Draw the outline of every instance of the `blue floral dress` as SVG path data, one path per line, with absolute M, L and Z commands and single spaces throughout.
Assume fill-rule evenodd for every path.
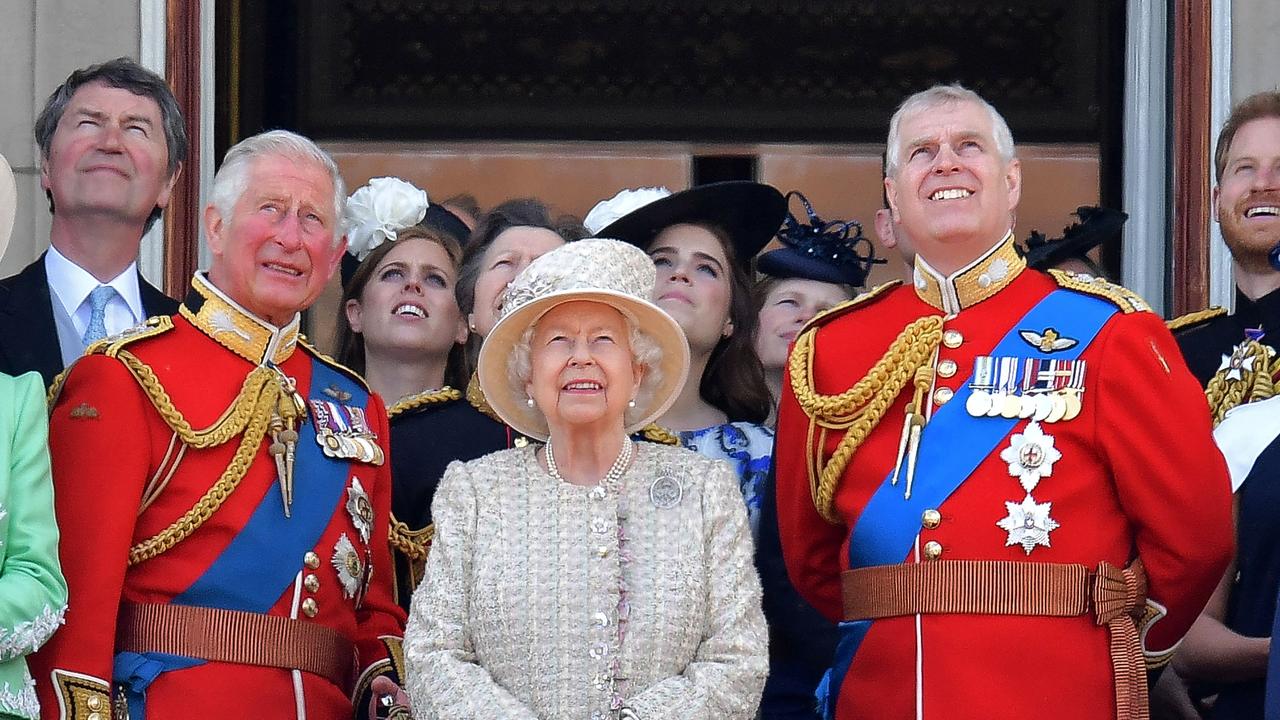
M 763 484 L 771 466 L 775 432 L 767 426 L 748 422 L 733 422 L 690 431 L 681 431 L 677 433 L 682 446 L 708 457 L 727 461 L 734 469 L 739 479 L 739 486 L 745 501 L 753 537 L 758 537 Z

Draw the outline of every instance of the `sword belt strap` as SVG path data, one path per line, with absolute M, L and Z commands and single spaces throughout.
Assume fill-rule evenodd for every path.
M 213 608 L 167 604 L 140 604 L 125 602 L 120 605 L 116 644 L 117 651 L 167 653 L 220 662 L 301 670 L 324 677 L 346 692 L 350 688 L 354 664 L 354 645 L 345 636 L 326 626 L 280 616 Z
M 954 560 L 939 560 L 920 563 L 876 566 L 847 570 L 841 576 L 844 616 L 845 621 L 865 620 L 922 614 L 970 614 L 1072 617 L 1090 614 L 1098 626 L 1107 625 L 1115 684 L 1117 717 L 1121 720 L 1146 720 L 1148 716 L 1146 671 L 1137 624 L 1146 600 L 1146 574 L 1139 559 L 1123 570 L 1103 561 L 1094 571 L 1081 564 Z

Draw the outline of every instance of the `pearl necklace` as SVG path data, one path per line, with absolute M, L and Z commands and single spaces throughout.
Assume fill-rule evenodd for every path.
M 614 462 L 600 482 L 600 486 L 611 487 L 618 483 L 625 472 L 633 455 L 634 442 L 625 437 L 622 448 Z M 557 481 L 567 482 L 559 472 L 552 448 L 552 444 L 549 439 L 545 446 L 545 452 L 548 474 Z

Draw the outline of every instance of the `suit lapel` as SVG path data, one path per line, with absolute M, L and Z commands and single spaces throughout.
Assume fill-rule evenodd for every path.
M 143 312 L 146 317 L 161 315 L 172 315 L 178 312 L 178 303 L 145 280 L 140 273 L 138 279 Z
M 47 386 L 62 369 L 62 360 L 52 308 L 43 255 L 0 286 L 0 354 L 3 358 L 4 371 L 14 374 L 34 370 L 40 371 Z

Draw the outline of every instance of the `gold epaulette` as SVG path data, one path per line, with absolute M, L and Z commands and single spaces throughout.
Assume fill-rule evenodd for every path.
M 862 293 L 847 301 L 843 302 L 815 315 L 800 330 L 801 334 L 811 328 L 818 327 L 851 311 L 883 297 L 891 290 L 903 284 L 901 280 L 894 280 L 882 284 Z
M 1247 339 L 1236 346 L 1222 368 L 1211 377 L 1205 388 L 1205 395 L 1211 410 L 1212 423 L 1215 428 L 1230 410 L 1240 405 L 1270 398 L 1275 395 L 1275 375 L 1280 369 L 1275 350 L 1257 340 Z
M 459 400 L 462 396 L 462 392 L 447 385 L 437 390 L 430 390 L 402 399 L 387 409 L 388 419 L 413 410 L 432 405 L 439 405 Z
M 172 330 L 174 326 L 171 316 L 152 316 L 136 326 L 127 329 L 118 334 L 91 343 L 85 350 L 85 355 L 102 354 L 111 357 L 117 357 L 121 349 L 128 345 Z M 75 363 L 74 362 L 60 372 L 54 379 L 47 392 L 47 405 L 51 410 L 59 396 L 68 375 Z
M 413 530 L 405 523 L 397 518 L 393 514 L 390 519 L 389 536 L 389 544 L 393 552 L 398 552 L 405 557 L 409 572 L 409 593 L 413 592 L 421 581 L 425 571 L 425 565 L 435 533 L 434 523 L 418 530 Z
M 298 344 L 304 348 L 313 356 L 325 364 L 347 375 L 353 380 L 357 382 L 366 392 L 372 392 L 364 378 L 356 371 L 342 364 L 332 357 L 322 351 L 317 347 L 309 342 L 305 335 L 299 334 L 298 339 Z
M 680 445 L 680 440 L 678 435 L 655 423 L 651 423 L 638 430 L 639 434 L 646 440 L 650 442 L 667 445 Z
M 1166 327 L 1172 332 L 1177 332 L 1195 327 L 1227 314 L 1226 309 L 1218 306 L 1213 306 L 1206 309 L 1191 312 L 1166 321 Z
M 54 685 L 53 690 L 61 708 L 61 717 L 65 720 L 84 720 L 113 717 L 113 713 L 110 683 L 100 678 L 57 668 L 51 674 Z
M 85 355 L 96 354 L 102 354 L 112 357 L 116 357 L 122 348 L 139 341 L 159 335 L 172 330 L 174 326 L 171 316 L 153 316 L 148 318 L 142 323 L 116 334 L 91 343 L 85 350 Z
M 1048 272 L 1060 287 L 1106 299 L 1114 304 L 1126 314 L 1136 312 L 1151 311 L 1151 306 L 1140 296 L 1124 287 L 1099 278 L 1051 268 Z
M 465 396 L 469 404 L 486 416 L 504 425 L 507 423 L 499 416 L 486 399 L 478 381 L 478 376 L 473 373 L 465 392 Z

